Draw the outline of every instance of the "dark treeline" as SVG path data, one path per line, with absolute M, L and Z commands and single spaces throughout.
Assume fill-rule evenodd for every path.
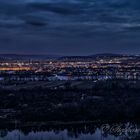
M 64 88 L 50 89 L 42 88 L 26 89 L 22 89 L 17 91 L 11 90 L 0 89 L 0 120 L 6 120 L 11 121 L 15 120 L 23 122 L 58 122 L 85 121 L 140 121 L 140 88 L 139 84 L 130 82 L 122 81 L 117 81 L 107 81 L 99 82 L 93 85 L 91 89 L 80 89 L 76 87 L 71 87 L 71 83 L 67 83 Z

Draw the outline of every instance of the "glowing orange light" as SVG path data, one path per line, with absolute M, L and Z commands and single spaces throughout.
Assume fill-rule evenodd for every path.
M 32 69 L 28 67 L 9 67 L 5 68 L 7 67 L 2 67 L 1 69 L 0 67 L 0 71 L 27 71 Z

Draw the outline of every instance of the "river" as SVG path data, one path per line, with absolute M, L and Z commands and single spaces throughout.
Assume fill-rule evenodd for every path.
M 139 125 L 127 123 L 128 124 L 112 124 L 114 125 L 105 124 L 100 126 L 98 125 L 90 125 L 70 126 L 49 127 L 49 128 L 44 127 L 32 128 L 12 129 L 1 129 L 0 132 L 0 140 L 139 140 L 140 136 Z

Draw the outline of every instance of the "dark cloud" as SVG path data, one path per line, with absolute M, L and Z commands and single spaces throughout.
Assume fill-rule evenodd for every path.
M 125 52 L 122 50 L 127 50 L 127 53 L 140 53 L 140 48 L 139 50 L 140 43 L 139 39 L 140 33 L 140 16 L 139 18 L 140 10 L 140 2 L 137 0 L 71 0 L 12 0 L 0 0 L 0 52 L 19 52 L 21 51 L 34 53 L 35 52 L 50 53 L 79 54 L 85 54 L 103 52 Z
M 28 15 L 29 16 L 26 16 L 23 18 L 25 22 L 27 25 L 36 26 L 41 26 L 39 27 L 43 26 L 46 26 L 47 24 L 46 20 L 45 20 L 42 18 L 37 16 L 33 16 L 32 14 L 32 16 Z
M 34 9 L 32 10 L 37 10 L 46 11 L 53 12 L 59 14 L 69 15 L 73 14 L 73 15 L 77 14 L 81 14 L 82 10 L 80 9 L 78 4 L 71 4 L 57 3 L 58 4 L 50 3 L 30 3 L 29 2 L 28 7 Z

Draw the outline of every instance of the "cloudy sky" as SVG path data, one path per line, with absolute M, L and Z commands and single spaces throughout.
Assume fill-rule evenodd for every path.
M 79 55 L 85 55 L 99 53 L 119 53 L 140 54 L 140 0 L 0 0 L 0 53 L 10 53 L 47 54 Z

